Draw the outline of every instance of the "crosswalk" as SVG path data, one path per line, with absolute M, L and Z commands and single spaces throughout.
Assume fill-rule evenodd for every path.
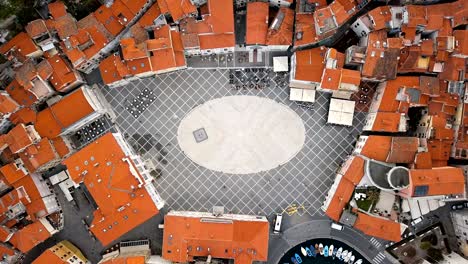
M 380 242 L 376 239 L 373 237 L 370 239 L 370 243 L 376 247 L 376 248 L 380 248 L 382 246 L 381 242 Z
M 383 262 L 383 260 L 387 257 L 384 255 L 385 254 L 381 252 L 373 258 L 372 263 L 379 264 Z

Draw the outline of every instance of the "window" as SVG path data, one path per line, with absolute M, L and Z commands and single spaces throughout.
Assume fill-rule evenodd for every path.
M 429 187 L 427 185 L 423 185 L 421 186 L 416 186 L 414 190 L 414 195 L 417 196 L 426 196 L 428 192 Z

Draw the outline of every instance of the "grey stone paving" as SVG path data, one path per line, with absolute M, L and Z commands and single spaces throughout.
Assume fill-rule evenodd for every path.
M 305 206 L 305 215 L 323 215 L 320 207 L 335 177 L 335 172 L 344 159 L 352 150 L 354 142 L 362 128 L 365 116 L 362 112 L 356 114 L 353 128 L 326 125 L 329 97 L 323 93 L 318 96 L 313 110 L 302 108 L 289 100 L 288 87 L 275 85 L 261 90 L 234 90 L 228 82 L 229 70 L 213 70 L 191 69 L 135 81 L 125 86 L 114 88 L 103 87 L 103 94 L 112 106 L 117 115 L 116 122 L 119 127 L 145 159 L 152 159 L 161 172 L 161 176 L 157 179 L 159 193 L 166 201 L 167 209 L 182 210 L 209 211 L 216 205 L 223 205 L 229 212 L 247 214 L 270 214 L 281 211 L 293 202 Z M 306 130 L 306 140 L 303 149 L 288 163 L 278 168 L 257 174 L 233 175 L 212 171 L 197 165 L 184 155 L 177 143 L 177 129 L 180 122 L 191 109 L 207 101 L 224 96 L 243 94 L 266 97 L 287 105 L 303 119 Z M 156 99 L 138 118 L 134 118 L 125 108 L 146 87 L 154 92 Z

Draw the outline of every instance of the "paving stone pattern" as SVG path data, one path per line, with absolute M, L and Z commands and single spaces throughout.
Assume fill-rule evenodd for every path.
M 190 69 L 134 81 L 127 85 L 114 88 L 103 87 L 103 93 L 116 112 L 116 124 L 144 159 L 152 159 L 160 170 L 160 176 L 157 180 L 158 191 L 166 201 L 167 209 L 182 210 L 209 211 L 216 205 L 223 205 L 227 212 L 247 214 L 270 214 L 280 212 L 290 204 L 294 203 L 305 206 L 304 214 L 314 215 L 323 215 L 320 207 L 335 177 L 335 173 L 345 157 L 352 151 L 354 142 L 362 129 L 365 113 L 357 113 L 352 127 L 346 127 L 326 125 L 329 100 L 329 95 L 319 93 L 313 109 L 304 108 L 289 100 L 289 91 L 286 80 L 274 80 L 271 86 L 263 89 L 234 89 L 229 82 L 229 70 Z M 287 164 L 265 172 L 243 175 L 232 175 L 209 170 L 194 163 L 182 152 L 177 142 L 177 129 L 182 119 L 195 107 L 207 101 L 224 96 L 243 94 L 266 97 L 289 106 L 303 119 L 306 130 L 306 140 L 303 149 Z M 154 92 L 155 100 L 136 118 L 125 109 L 145 89 Z

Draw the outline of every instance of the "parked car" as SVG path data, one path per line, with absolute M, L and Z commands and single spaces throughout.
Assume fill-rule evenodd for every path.
M 282 214 L 276 214 L 276 216 L 274 220 L 274 230 L 273 230 L 275 234 L 277 234 L 281 232 L 282 216 L 283 218 Z
M 464 203 L 460 203 L 454 204 L 451 206 L 452 210 L 461 210 L 467 208 L 468 208 L 468 202 L 462 202 Z
M 331 228 L 332 228 L 336 230 L 342 231 L 343 230 L 343 226 L 335 223 L 333 223 L 331 224 Z

